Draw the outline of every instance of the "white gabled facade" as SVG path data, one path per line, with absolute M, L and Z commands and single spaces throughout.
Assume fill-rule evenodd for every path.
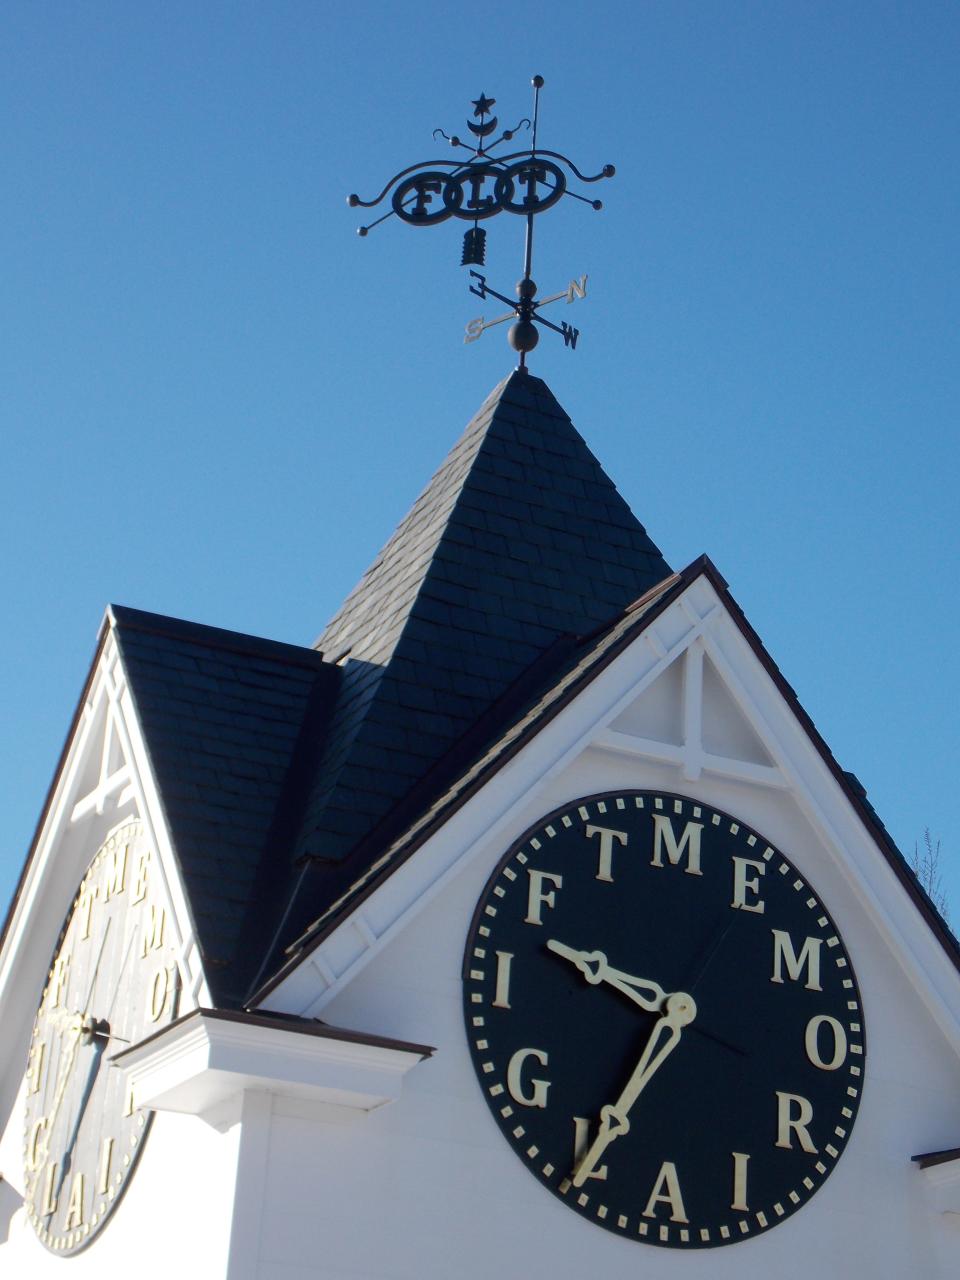
M 960 1180 L 951 1161 L 920 1171 L 910 1157 L 960 1145 L 960 976 L 820 748 L 749 639 L 729 600 L 708 573 L 699 573 L 603 668 L 385 878 L 270 991 L 259 1012 L 319 1019 L 358 1035 L 340 1041 L 195 1017 L 127 1056 L 126 1067 L 160 1113 L 127 1198 L 97 1244 L 69 1262 L 47 1256 L 16 1213 L 0 1255 L 3 1275 L 194 1276 L 263 1280 L 486 1280 L 488 1276 L 674 1280 L 845 1278 L 952 1280 L 960 1263 Z M 850 1143 L 829 1181 L 801 1210 L 767 1233 L 729 1247 L 682 1254 L 616 1236 L 570 1212 L 530 1175 L 503 1140 L 478 1088 L 463 1028 L 460 975 L 465 939 L 483 885 L 506 850 L 545 814 L 583 796 L 619 790 L 658 789 L 692 797 L 738 817 L 782 849 L 828 906 L 852 958 L 862 994 L 869 1048 L 862 1104 Z M 63 915 L 101 832 L 132 811 L 146 820 L 168 872 L 174 913 L 181 924 L 185 990 L 196 1008 L 206 997 L 136 724 L 107 637 L 0 958 L 0 1011 L 23 1044 Z M 12 1182 L 20 1144 L 15 1088 L 23 1063 L 3 1061 L 4 1116 L 10 1116 L 0 1152 L 0 1169 Z M 425 1061 L 417 1044 L 436 1049 Z
M 960 1263 L 960 1194 L 949 1164 L 921 1173 L 911 1156 L 956 1145 L 960 1137 L 960 977 L 819 750 L 709 578 L 703 574 L 320 944 L 267 999 L 268 1005 L 438 1046 L 434 1058 L 411 1074 L 398 1104 L 359 1127 L 319 1123 L 311 1130 L 279 1114 L 271 1119 L 272 1151 L 259 1239 L 259 1266 L 251 1276 L 443 1276 L 455 1247 L 458 1275 L 650 1276 L 658 1280 L 754 1275 L 947 1279 Z M 571 1213 L 535 1181 L 503 1140 L 480 1093 L 467 1049 L 461 1006 L 460 975 L 466 933 L 483 885 L 505 851 L 544 815 L 580 797 L 610 790 L 648 788 L 689 795 L 739 817 L 783 849 L 829 906 L 853 959 L 863 998 L 869 1045 L 863 1103 L 851 1142 L 830 1180 L 801 1212 L 765 1235 L 729 1248 L 682 1254 L 618 1238 Z
M 147 1255 L 146 1274 L 162 1275 L 186 1264 L 182 1245 L 167 1228 L 169 1187 L 178 1185 L 186 1198 L 180 1216 L 198 1270 L 221 1270 L 227 1247 L 238 1134 L 223 1134 L 175 1116 L 158 1117 L 122 1207 L 93 1247 L 67 1260 L 54 1256 L 38 1243 L 23 1211 L 23 1076 L 30 1031 L 59 934 L 85 871 L 109 831 L 129 817 L 140 818 L 155 854 L 153 875 L 159 874 L 166 900 L 168 926 L 177 941 L 181 987 L 180 1008 L 184 1013 L 210 1000 L 159 800 L 113 632 L 108 623 L 27 865 L 0 955 L 0 1016 L 8 1048 L 0 1060 L 0 1168 L 6 1189 L 0 1207 L 0 1270 L 6 1276 L 63 1277 L 66 1269 L 78 1277 L 126 1274 L 133 1259 Z

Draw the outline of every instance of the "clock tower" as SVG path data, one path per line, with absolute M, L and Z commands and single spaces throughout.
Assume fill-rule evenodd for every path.
M 469 338 L 504 320 L 521 365 L 493 390 L 314 646 L 291 644 L 111 605 L 0 941 L 0 1273 L 34 1280 L 208 1277 L 230 1280 L 463 1280 L 550 1275 L 551 1280 L 809 1280 L 953 1280 L 960 1257 L 960 947 L 886 832 L 858 780 L 841 767 L 708 557 L 674 571 L 545 383 L 525 368 L 543 328 L 574 349 L 578 331 L 545 318 L 531 273 L 534 216 L 573 192 L 566 184 L 601 180 L 537 143 L 538 76 L 528 145 L 514 154 L 483 92 L 455 159 L 403 169 L 366 208 L 387 199 L 401 223 L 465 222 L 463 265 L 482 266 L 486 220 L 503 211 L 526 223 L 525 263 L 515 302 L 472 271 L 472 292 L 510 305 L 506 315 L 473 323 Z
M 198 1274 L 253 1280 L 284 1276 L 446 1277 L 453 1251 L 467 1280 L 496 1272 L 665 1279 L 874 1275 L 944 1280 L 955 1272 L 960 1214 L 960 951 L 853 779 L 840 767 L 709 559 L 673 572 L 543 381 L 517 371 L 495 389 L 313 649 L 113 606 L 5 926 L 0 954 L 3 1264 L 9 1274 L 98 1276 Z

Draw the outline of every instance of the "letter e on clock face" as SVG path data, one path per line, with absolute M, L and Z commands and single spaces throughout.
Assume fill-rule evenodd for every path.
M 466 1031 L 480 1088 L 504 1136 L 532 1173 L 569 1207 L 598 1225 L 637 1241 L 685 1249 L 731 1245 L 770 1229 L 805 1205 L 827 1181 L 852 1134 L 863 1087 L 865 1044 L 863 1010 L 849 954 L 823 901 L 785 854 L 738 819 L 688 797 L 656 792 L 624 792 L 584 798 L 545 818 L 504 856 L 482 892 L 467 940 L 463 982 Z

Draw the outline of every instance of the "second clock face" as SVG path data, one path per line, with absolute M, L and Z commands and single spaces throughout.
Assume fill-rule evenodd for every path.
M 505 856 L 483 892 L 468 939 L 464 969 L 465 1017 L 471 1052 L 484 1095 L 502 1132 L 534 1175 L 574 1210 L 619 1235 L 668 1247 L 699 1248 L 732 1244 L 773 1227 L 808 1201 L 826 1181 L 850 1138 L 862 1092 L 865 1045 L 862 1009 L 850 958 L 825 906 L 805 878 L 778 849 L 736 818 L 688 798 L 653 792 L 624 792 L 583 799 L 548 817 Z
M 137 1106 L 122 1073 L 112 1065 L 112 1056 L 165 1025 L 176 1015 L 178 992 L 177 950 L 157 860 L 137 819 L 117 826 L 97 852 L 79 888 L 53 960 L 33 1030 L 25 1083 L 24 1150 L 27 1214 L 42 1244 L 62 1256 L 76 1252 L 90 1244 L 112 1215 L 136 1165 L 149 1128 L 150 1114 Z

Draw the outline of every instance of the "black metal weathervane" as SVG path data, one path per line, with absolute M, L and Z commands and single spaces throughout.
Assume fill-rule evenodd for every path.
M 568 195 L 601 210 L 602 202 L 569 190 L 566 170 L 581 182 L 592 183 L 615 175 L 614 165 L 606 164 L 598 175 L 586 176 L 564 155 L 537 147 L 539 99 L 544 77 L 534 76 L 533 120 L 525 118 L 493 139 L 500 121 L 491 113 L 496 101 L 482 93 L 473 103 L 475 119 L 466 123 L 477 145 L 437 129 L 433 134 L 472 154 L 470 161 L 432 160 L 410 166 L 392 177 L 375 199 L 367 201 L 352 193 L 347 200 L 351 207 L 374 208 L 389 196 L 391 209 L 368 225 L 357 228 L 361 237 L 393 215 L 414 226 L 435 226 L 453 217 L 473 223 L 464 235 L 461 265 L 484 266 L 486 231 L 479 223 L 503 211 L 526 217 L 523 277 L 516 286 L 517 302 L 488 286 L 484 274 L 472 269 L 470 292 L 484 299 L 491 296 L 511 308 L 507 313 L 487 322 L 482 316 L 468 323 L 464 342 L 476 341 L 486 329 L 514 318 L 507 339 L 520 356 L 520 369 L 539 340 L 538 324 L 559 333 L 568 347 L 575 350 L 580 331 L 565 322 L 556 325 L 538 313 L 543 307 L 564 297 L 569 302 L 586 296 L 586 274 L 571 282 L 566 289 L 538 301 L 532 273 L 534 218 Z M 511 141 L 522 127 L 531 130 L 530 149 L 496 157 L 492 153 L 501 143 Z

